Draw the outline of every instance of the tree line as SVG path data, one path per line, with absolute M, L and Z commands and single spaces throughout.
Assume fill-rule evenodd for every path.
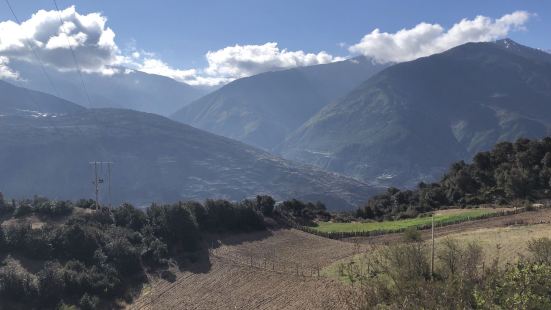
M 392 187 L 382 194 L 375 196 L 357 210 L 356 216 L 365 219 L 395 219 L 415 217 L 419 214 L 448 206 L 465 206 L 489 203 L 494 204 L 506 204 L 516 200 L 534 200 L 551 198 L 551 138 L 547 137 L 541 140 L 518 139 L 515 143 L 503 142 L 496 144 L 492 150 L 476 154 L 470 164 L 460 161 L 452 164 L 447 173 L 437 182 L 427 184 L 422 182 L 414 189 L 408 189 L 402 190 Z

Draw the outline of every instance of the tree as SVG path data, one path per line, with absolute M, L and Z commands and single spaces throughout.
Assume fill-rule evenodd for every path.
M 266 195 L 258 195 L 260 196 L 256 196 L 256 206 L 257 210 L 261 212 L 264 216 L 271 216 L 272 213 L 274 209 L 275 204 L 275 200 L 270 196 Z
M 146 218 L 145 214 L 141 211 L 135 208 L 131 204 L 125 203 L 120 206 L 112 210 L 114 220 L 116 225 L 128 228 L 136 231 L 140 231 L 146 223 Z

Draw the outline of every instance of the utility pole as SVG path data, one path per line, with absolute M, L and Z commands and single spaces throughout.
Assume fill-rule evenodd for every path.
M 435 252 L 435 248 L 434 229 L 434 213 L 433 213 L 431 218 L 432 218 L 431 232 L 432 236 L 432 241 L 431 266 L 431 280 L 433 279 L 434 273 L 434 268 Z
M 108 169 L 108 192 L 109 208 L 112 209 L 111 191 L 111 162 L 109 162 L 107 163 Z
M 94 166 L 94 179 L 93 183 L 95 188 L 95 199 L 96 209 L 99 209 L 100 205 L 99 200 L 100 184 L 103 184 L 104 182 L 103 178 L 98 174 L 98 164 L 100 165 L 107 164 L 108 168 L 108 195 L 109 205 L 110 209 L 112 207 L 111 202 L 111 166 L 112 162 L 108 162 L 92 161 L 94 162 L 89 162 L 89 164 Z
M 95 177 L 94 182 L 93 182 L 95 186 L 95 209 L 99 209 L 99 186 L 98 175 L 97 166 L 98 162 L 93 162 L 94 167 L 94 171 Z

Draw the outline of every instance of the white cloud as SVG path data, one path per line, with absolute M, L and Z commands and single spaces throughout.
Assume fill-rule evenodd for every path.
M 32 52 L 32 48 L 38 51 L 39 56 L 45 64 L 62 71 L 74 70 L 75 66 L 70 50 L 69 43 L 74 50 L 81 68 L 85 73 L 97 72 L 110 73 L 109 66 L 116 64 L 120 52 L 114 40 L 115 34 L 106 24 L 107 19 L 99 13 L 92 13 L 85 15 L 79 14 L 73 5 L 60 12 L 63 22 L 63 26 L 57 11 L 40 10 L 29 19 L 19 24 L 12 21 L 0 22 L 0 55 L 34 63 L 38 61 Z
M 468 42 L 479 42 L 490 41 L 506 37 L 511 31 L 524 29 L 523 27 L 530 17 L 530 14 L 524 11 L 516 11 L 495 20 L 484 16 L 478 16 L 472 20 L 464 19 L 457 23 L 447 30 L 438 24 L 421 23 L 410 29 L 402 29 L 395 33 L 382 32 L 377 28 L 362 38 L 360 42 L 349 47 L 350 53 L 361 54 L 374 58 L 377 62 L 399 62 L 411 60 L 443 51 Z
M 152 58 L 145 58 L 142 63 L 138 64 L 138 70 L 143 72 L 160 75 L 166 76 L 180 81 L 184 81 L 194 77 L 197 73 L 196 69 L 181 70 L 172 68 L 167 64 L 161 60 Z
M 0 56 L 0 79 L 5 79 L 18 80 L 20 79 L 19 74 L 18 72 L 12 69 L 8 66 L 9 62 L 9 58 L 8 58 L 4 56 Z
M 331 55 L 323 51 L 316 53 L 306 53 L 303 51 L 289 51 L 285 49 L 279 49 L 277 42 L 269 42 L 262 45 L 236 45 L 228 47 L 215 51 L 209 51 L 206 55 L 209 66 L 205 69 L 205 73 L 211 76 L 215 76 L 231 78 L 238 78 L 252 75 L 268 71 L 320 64 L 328 63 L 342 59 Z

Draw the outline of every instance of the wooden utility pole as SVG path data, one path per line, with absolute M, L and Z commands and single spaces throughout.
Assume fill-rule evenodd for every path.
M 110 209 L 112 207 L 111 202 L 111 166 L 112 162 L 108 162 L 92 161 L 94 162 L 89 162 L 90 165 L 93 165 L 94 169 L 94 179 L 93 183 L 95 188 L 95 199 L 96 209 L 99 209 L 100 205 L 99 200 L 100 184 L 104 183 L 104 181 L 98 173 L 98 165 L 100 165 L 107 164 L 108 168 L 108 197 L 109 205 Z
M 434 212 L 432 215 L 432 223 L 431 228 L 432 242 L 431 261 L 431 280 L 433 279 L 434 273 L 434 269 L 435 251 L 434 224 Z
M 108 194 L 109 208 L 112 209 L 111 191 L 111 162 L 107 162 L 108 170 Z

